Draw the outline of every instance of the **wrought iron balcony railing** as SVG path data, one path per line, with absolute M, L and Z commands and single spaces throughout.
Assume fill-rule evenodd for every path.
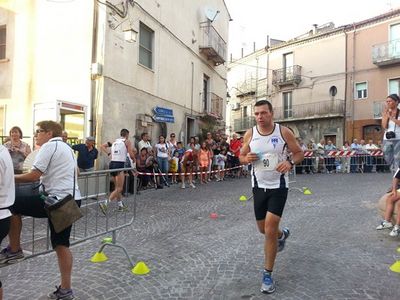
M 233 130 L 236 132 L 242 132 L 252 127 L 256 124 L 255 119 L 254 117 L 244 117 L 246 118 L 234 119 L 233 122 Z
M 302 78 L 301 77 L 301 66 L 297 65 L 294 65 L 289 67 L 281 69 L 273 70 L 272 75 L 272 84 L 274 85 L 281 86 L 290 84 L 297 85 L 301 82 Z
M 213 61 L 215 65 L 223 64 L 226 60 L 226 56 L 227 46 L 226 42 L 225 42 L 216 30 L 209 22 L 200 24 L 201 35 L 201 39 L 199 48 L 201 52 L 205 54 L 209 60 Z
M 286 108 L 282 107 L 274 107 L 274 119 L 278 121 L 284 121 L 308 119 L 326 118 L 335 117 L 344 117 L 345 113 L 345 104 L 344 100 L 333 100 L 328 101 L 324 101 L 313 103 L 307 103 L 298 105 L 294 105 Z
M 222 119 L 223 117 L 223 98 L 219 96 L 212 92 L 209 93 L 210 107 L 203 107 L 204 114 L 205 113 L 211 115 L 217 118 Z
M 399 39 L 391 41 L 375 45 L 372 48 L 372 61 L 375 65 L 379 66 L 383 66 L 387 65 L 400 63 L 400 39 Z

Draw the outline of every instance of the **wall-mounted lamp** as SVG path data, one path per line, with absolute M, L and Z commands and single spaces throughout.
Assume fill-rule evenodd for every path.
M 128 43 L 136 42 L 137 38 L 138 32 L 132 28 L 128 28 L 130 29 L 123 30 L 124 37 L 125 41 L 130 42 Z

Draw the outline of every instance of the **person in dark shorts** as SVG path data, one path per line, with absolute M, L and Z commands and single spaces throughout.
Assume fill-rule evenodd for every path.
M 8 208 L 13 205 L 15 198 L 14 170 L 13 166 L 13 162 L 8 150 L 2 145 L 0 145 L 0 245 L 2 241 L 8 234 L 10 226 L 10 221 L 11 213 Z M 0 279 L 0 299 L 3 299 L 3 294 L 2 283 Z
M 42 189 L 41 194 L 24 196 L 17 195 L 15 199 L 15 204 L 9 208 L 12 214 L 9 236 L 9 246 L 1 251 L 0 256 L 0 262 L 5 263 L 11 263 L 23 259 L 24 255 L 21 248 L 20 239 L 22 224 L 21 217 L 22 215 L 40 218 L 47 218 L 44 206 L 44 194 L 54 197 L 60 200 L 70 195 L 74 195 L 76 199 L 80 199 L 80 194 L 77 183 L 77 163 L 72 150 L 61 138 L 62 128 L 59 123 L 52 121 L 42 121 L 37 124 L 35 136 L 36 144 L 40 146 L 40 149 L 34 160 L 31 172 L 14 176 L 15 182 L 18 183 L 40 181 Z M 50 220 L 49 219 L 50 237 L 52 246 L 56 253 L 61 277 L 60 284 L 55 291 L 48 294 L 48 299 L 56 299 L 71 300 L 75 298 L 71 287 L 72 263 L 73 261 L 72 254 L 69 248 L 70 244 L 69 239 L 72 225 L 57 234 Z
M 120 132 L 120 138 L 117 138 L 111 146 L 111 160 L 109 166 L 110 170 L 118 169 L 122 169 L 126 167 L 131 167 L 126 164 L 129 159 L 135 160 L 136 150 L 131 144 L 129 140 L 129 131 L 126 129 L 122 129 Z M 118 211 L 127 211 L 127 207 L 123 204 L 122 200 L 122 196 L 123 188 L 125 180 L 125 176 L 124 172 L 120 171 L 114 171 L 109 174 L 114 177 L 114 191 L 110 194 L 109 199 L 107 199 L 103 202 L 99 204 L 101 211 L 106 216 L 108 208 L 108 204 L 112 201 L 117 201 L 118 205 Z
M 254 108 L 255 119 L 257 124 L 246 132 L 242 149 L 239 159 L 242 164 L 252 164 L 251 176 L 252 182 L 254 201 L 254 209 L 258 228 L 261 233 L 265 235 L 264 254 L 264 270 L 261 288 L 261 292 L 266 293 L 273 293 L 275 290 L 275 284 L 273 280 L 272 274 L 277 252 L 283 250 L 286 240 L 290 234 L 289 229 L 285 228 L 280 230 L 279 225 L 287 198 L 288 190 L 288 173 L 294 165 L 299 163 L 303 160 L 304 156 L 303 152 L 292 132 L 287 127 L 281 126 L 273 122 L 273 109 L 271 103 L 266 100 L 257 101 Z M 289 150 L 292 156 L 288 157 Z

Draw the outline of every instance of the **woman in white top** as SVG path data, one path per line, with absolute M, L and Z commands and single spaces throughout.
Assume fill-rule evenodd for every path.
M 387 97 L 384 108 L 382 112 L 382 127 L 385 131 L 383 138 L 383 150 L 385 159 L 387 164 L 391 166 L 394 162 L 394 169 L 399 168 L 400 158 L 400 111 L 398 107 L 400 100 L 399 96 L 396 94 L 392 94 Z
M 159 136 L 159 141 L 154 147 L 156 155 L 158 166 L 161 172 L 165 174 L 166 173 L 168 173 L 169 168 L 169 164 L 170 152 L 168 146 L 165 142 L 165 137 L 162 135 Z

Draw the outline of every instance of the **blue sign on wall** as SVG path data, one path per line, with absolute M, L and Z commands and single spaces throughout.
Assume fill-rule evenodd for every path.
M 161 122 L 174 123 L 174 117 L 172 116 L 165 116 L 155 115 L 152 117 L 155 122 Z
M 171 109 L 160 107 L 159 108 L 158 106 L 153 109 L 156 115 L 159 116 L 173 116 L 173 110 Z

